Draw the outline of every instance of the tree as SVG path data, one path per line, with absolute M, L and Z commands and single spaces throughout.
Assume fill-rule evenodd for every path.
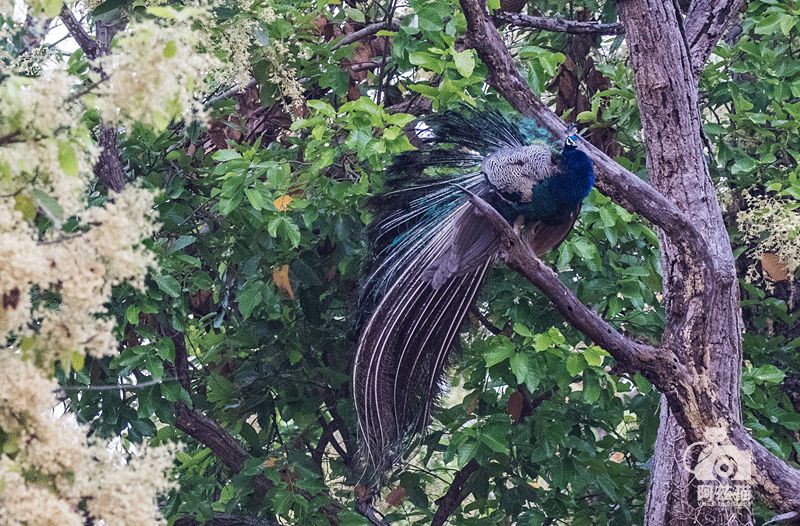
M 550 2 L 415 0 L 401 7 L 395 2 L 230 2 L 199 8 L 106 1 L 75 17 L 82 7 L 30 2 L 28 20 L 4 18 L 0 114 L 0 263 L 13 271 L 0 278 L 2 355 L 7 380 L 0 387 L 0 504 L 29 513 L 31 501 L 13 491 L 18 483 L 60 501 L 64 515 L 142 525 L 153 521 L 151 497 L 160 490 L 162 515 L 173 524 L 746 524 L 798 510 L 797 432 L 800 427 L 796 275 L 800 255 L 800 222 L 797 217 L 800 91 L 797 8 L 769 1 L 615 2 Z M 453 373 L 453 387 L 419 452 L 371 504 L 360 486 L 348 374 L 354 342 L 350 321 L 371 214 L 366 199 L 382 187 L 382 169 L 393 155 L 415 147 L 414 117 L 463 102 L 486 104 L 527 115 L 555 137 L 572 121 L 582 127 L 600 179 L 571 237 L 544 263 L 525 251 L 509 226 L 486 209 L 504 243 L 505 265 L 498 265 L 471 315 Z M 175 456 L 176 487 L 159 482 L 160 459 L 141 475 L 154 483 L 120 518 L 92 502 L 125 503 L 124 480 L 96 498 L 97 484 L 69 485 L 70 477 L 106 473 L 88 452 L 50 473 L 7 401 L 23 399 L 20 379 L 34 378 L 36 408 L 47 406 L 53 373 L 69 408 L 83 427 L 73 429 L 74 451 L 84 451 L 83 435 L 121 440 L 133 460 L 142 445 L 183 444 Z M 760 500 L 757 506 L 710 503 L 702 486 L 721 486 L 700 476 L 708 428 L 722 427 L 721 444 L 742 463 L 752 457 L 749 480 L 733 483 Z M 62 47 L 46 38 L 63 26 L 79 48 L 62 60 Z M 31 420 L 52 440 L 56 423 L 44 416 Z M 3 523 L 25 523 L 22 518 L 0 512 Z

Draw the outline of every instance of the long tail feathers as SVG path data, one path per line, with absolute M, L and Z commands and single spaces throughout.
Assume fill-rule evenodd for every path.
M 370 234 L 372 260 L 360 298 L 357 324 L 361 334 L 354 359 L 353 392 L 358 418 L 361 460 L 363 465 L 362 483 L 373 486 L 381 484 L 388 472 L 412 450 L 416 439 L 426 428 L 434 405 L 442 390 L 443 375 L 460 329 L 497 253 L 498 243 L 495 233 L 470 205 L 464 189 L 486 198 L 492 190 L 479 168 L 485 157 L 500 148 L 530 144 L 531 136 L 497 112 L 463 109 L 425 118 L 428 129 L 421 134 L 427 149 L 399 155 L 386 180 L 393 189 L 375 200 L 380 213 Z
M 392 283 L 361 334 L 354 366 L 354 385 L 366 481 L 380 483 L 380 478 L 407 453 L 413 444 L 413 438 L 427 427 L 432 405 L 441 391 L 442 375 L 448 364 L 448 356 L 469 308 L 474 301 L 494 256 L 489 252 L 473 269 L 460 269 L 445 278 L 436 288 L 425 274 L 448 249 L 456 224 L 452 220 L 440 229 L 414 261 L 409 262 L 404 272 Z M 456 218 L 470 212 L 465 204 L 452 214 Z

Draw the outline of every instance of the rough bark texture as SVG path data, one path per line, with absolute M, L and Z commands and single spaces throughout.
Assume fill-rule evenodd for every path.
M 750 524 L 749 510 L 738 513 L 718 507 L 704 509 L 697 506 L 696 482 L 682 466 L 685 444 L 703 441 L 708 427 L 726 427 L 729 444 L 752 456 L 751 488 L 768 506 L 783 513 L 800 510 L 800 473 L 768 452 L 741 424 L 739 390 L 742 328 L 735 271 L 729 241 L 703 156 L 695 73 L 697 61 L 705 62 L 713 46 L 707 40 L 723 33 L 738 1 L 729 0 L 693 6 L 695 14 L 713 21 L 684 31 L 677 1 L 624 0 L 619 3 L 620 16 L 624 24 L 646 140 L 648 172 L 652 185 L 645 183 L 590 145 L 582 145 L 597 167 L 599 189 L 620 204 L 652 221 L 659 229 L 664 267 L 664 301 L 668 317 L 667 326 L 657 349 L 626 338 L 585 306 L 559 281 L 557 275 L 527 250 L 507 223 L 485 203 L 473 201 L 500 233 L 507 263 L 540 289 L 572 325 L 611 353 L 623 370 L 639 371 L 662 392 L 662 424 L 658 438 L 647 510 L 648 524 Z M 469 28 L 469 43 L 487 66 L 489 83 L 519 111 L 533 117 L 554 134 L 564 133 L 564 124 L 530 91 L 493 25 L 482 0 L 460 0 Z
M 690 51 L 682 30 L 680 16 L 674 3 L 657 0 L 628 0 L 619 3 L 620 17 L 625 25 L 641 117 L 647 145 L 647 171 L 652 184 L 683 211 L 691 215 L 707 243 L 719 278 L 712 284 L 715 288 L 711 311 L 701 312 L 697 301 L 703 285 L 690 278 L 697 275 L 693 262 L 666 236 L 661 235 L 660 244 L 664 282 L 664 305 L 669 321 L 661 344 L 672 349 L 684 360 L 695 365 L 698 384 L 712 392 L 736 420 L 740 421 L 741 323 L 733 258 L 728 236 L 702 150 L 701 127 Z M 736 515 L 719 508 L 708 511 L 696 506 L 696 487 L 691 483 L 692 477 L 682 464 L 682 458 L 688 444 L 672 410 L 667 406 L 662 413 L 656 452 L 646 510 L 647 524 L 750 524 L 749 514 Z M 675 323 L 692 311 L 687 324 Z

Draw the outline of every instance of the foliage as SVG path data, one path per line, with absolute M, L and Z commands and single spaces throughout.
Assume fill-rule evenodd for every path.
M 85 187 L 97 155 L 96 134 L 99 119 L 120 121 L 120 153 L 128 182 L 156 192 L 154 208 L 161 228 L 143 242 L 158 263 L 141 288 L 116 279 L 112 295 L 102 296 L 113 324 L 119 352 L 61 361 L 57 375 L 76 417 L 97 437 L 123 437 L 125 444 L 182 442 L 174 467 L 178 485 L 162 497 L 165 518 L 207 522 L 220 513 L 292 524 L 368 524 L 355 510 L 360 472 L 351 462 L 355 451 L 354 416 L 349 397 L 349 362 L 355 343 L 351 320 L 371 212 L 367 198 L 382 189 L 382 171 L 394 154 L 413 148 L 408 133 L 420 106 L 439 110 L 463 102 L 508 107 L 485 87 L 486 68 L 463 41 L 467 25 L 455 0 L 411 0 L 406 8 L 377 2 L 263 1 L 222 2 L 201 13 L 179 5 L 108 0 L 92 8 L 91 20 L 129 19 L 130 30 L 116 39 L 116 55 L 102 59 L 113 80 L 115 66 L 156 81 L 143 96 L 130 97 L 131 82 L 100 84 L 82 51 L 32 74 L 19 69 L 26 27 L 6 20 L 1 89 L 11 93 L 30 83 L 28 95 L 63 69 L 62 92 L 46 91 L 41 103 L 60 120 L 42 124 L 45 145 L 19 152 L 3 143 L 0 159 L 0 194 L 25 186 L 14 204 L 37 231 L 32 243 L 85 228 L 75 218 L 111 200 L 101 180 Z M 612 359 L 562 320 L 539 293 L 512 271 L 497 265 L 469 321 L 453 370 L 453 385 L 421 450 L 384 490 L 377 505 L 391 524 L 429 524 L 458 470 L 478 465 L 463 487 L 468 499 L 450 515 L 450 524 L 639 524 L 658 418 L 658 396 L 644 378 L 617 373 Z M 778 456 L 796 462 L 800 418 L 786 385 L 797 369 L 798 320 L 793 277 L 776 284 L 763 275 L 759 248 L 768 232 L 738 232 L 737 214 L 749 206 L 746 195 L 765 196 L 786 204 L 798 198 L 800 64 L 797 7 L 771 0 L 751 1 L 741 20 L 741 34 L 718 46 L 700 81 L 704 127 L 714 154 L 709 156 L 742 276 L 754 268 L 758 279 L 742 283 L 746 355 L 743 391 L 746 425 Z M 595 190 L 586 202 L 574 233 L 548 259 L 581 300 L 636 338 L 656 342 L 664 325 L 657 235 L 649 226 Z M 564 110 L 592 134 L 608 134 L 620 163 L 646 178 L 638 110 L 622 39 L 599 39 L 506 29 L 508 40 L 534 92 L 553 102 L 571 88 L 562 80 L 568 65 L 581 62 L 583 45 L 608 86 L 584 76 L 576 89 L 589 99 L 587 108 Z M 187 434 L 180 407 L 206 416 L 246 452 L 241 466 L 233 467 L 211 441 Z M 613 1 L 537 2 L 544 14 L 614 20 Z M 27 134 L 21 144 L 37 140 L 34 98 L 13 116 L 0 104 L 0 139 L 17 130 Z M 387 8 L 398 22 L 363 40 L 337 47 L 336 41 L 369 23 L 385 21 Z M 60 205 L 59 188 L 77 170 L 71 202 Z M 133 382 L 141 385 L 127 391 L 84 389 L 88 386 Z M 0 420 L 0 447 L 13 460 L 12 440 Z M 32 302 L 62 302 L 35 288 Z M 190 384 L 181 379 L 183 353 L 188 353 Z M 41 176 L 19 159 L 48 165 Z M 11 335 L 8 349 L 23 349 L 24 341 Z M 59 11 L 45 4 L 30 6 L 51 16 Z M 243 92 L 215 98 L 238 82 Z M 25 319 L 35 334 L 38 322 Z

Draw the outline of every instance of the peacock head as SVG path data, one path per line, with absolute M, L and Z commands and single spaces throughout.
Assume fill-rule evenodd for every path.
M 577 147 L 579 139 L 579 134 L 578 136 L 576 126 L 572 125 L 567 128 L 567 136 L 564 145 L 564 149 L 573 149 Z

